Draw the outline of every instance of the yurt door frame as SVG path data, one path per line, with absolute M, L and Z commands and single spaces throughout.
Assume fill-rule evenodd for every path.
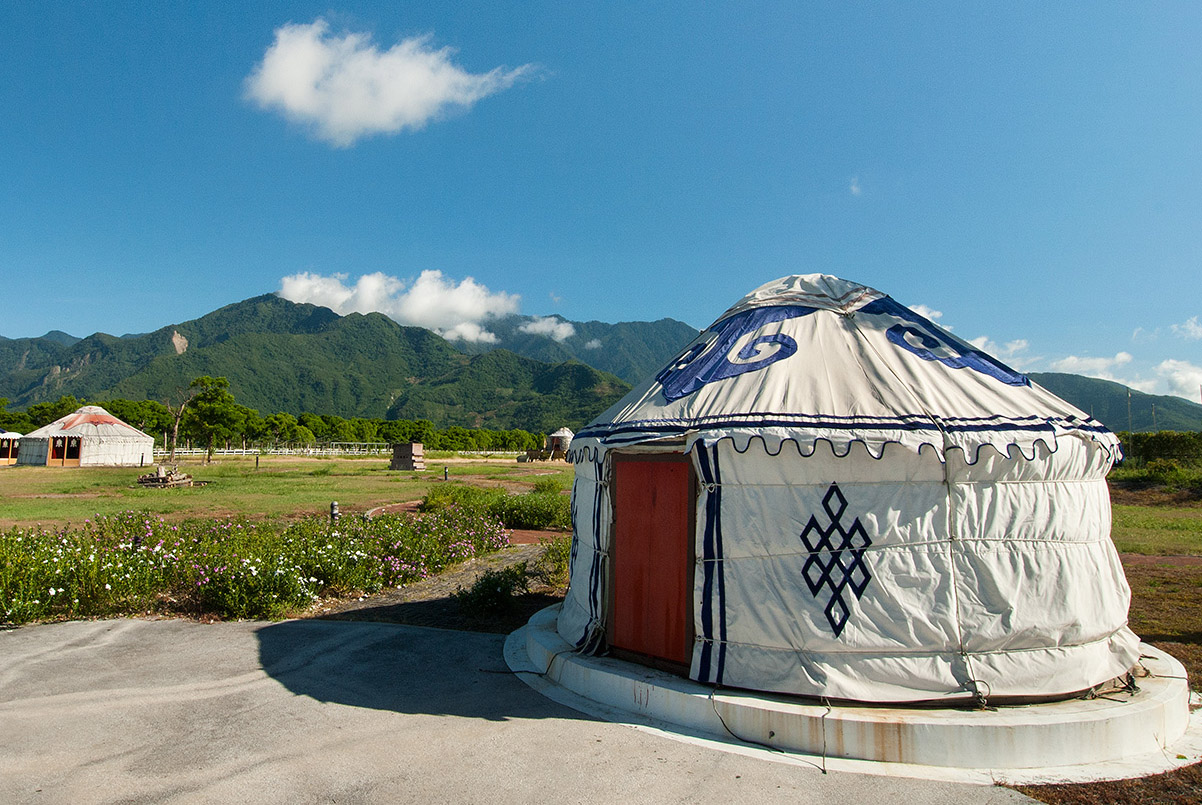
M 81 440 L 79 436 L 54 436 L 49 441 L 47 459 L 47 466 L 80 466 Z
M 640 452 L 613 454 L 613 518 L 607 635 L 610 649 L 615 655 L 687 675 L 694 641 L 693 616 L 693 583 L 695 556 L 695 503 L 698 491 L 691 460 L 682 452 Z

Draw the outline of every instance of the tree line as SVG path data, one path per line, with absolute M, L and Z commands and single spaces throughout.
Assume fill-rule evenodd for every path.
M 154 437 L 157 444 L 169 450 L 184 442 L 204 447 L 211 452 L 219 447 L 265 448 L 286 445 L 308 445 L 337 442 L 379 443 L 418 442 L 433 450 L 521 451 L 543 447 L 545 436 L 518 429 L 496 430 L 455 426 L 439 428 L 430 420 L 390 420 L 301 413 L 278 412 L 262 416 L 258 410 L 237 404 L 226 377 L 199 376 L 168 401 L 112 399 L 89 402 L 67 394 L 56 401 L 31 404 L 23 411 L 8 410 L 8 400 L 0 396 L 0 429 L 26 434 L 53 422 L 86 404 L 97 404 L 125 422 Z

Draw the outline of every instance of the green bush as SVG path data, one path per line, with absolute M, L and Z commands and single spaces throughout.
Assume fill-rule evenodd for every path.
M 525 495 L 508 495 L 495 500 L 488 506 L 488 513 L 499 519 L 509 528 L 540 530 L 566 530 L 571 528 L 570 499 L 558 493 L 552 494 L 533 492 Z
M 460 608 L 465 614 L 476 617 L 487 616 L 508 611 L 513 607 L 515 594 L 528 591 L 528 572 L 527 563 L 522 562 L 506 568 L 485 571 L 469 589 L 460 588 L 453 595 Z
M 560 494 L 563 490 L 563 485 L 556 477 L 542 477 L 535 481 L 532 492 L 542 494 Z
M 1158 431 L 1160 432 L 1121 432 L 1117 434 L 1120 439 L 1124 456 L 1123 467 L 1141 468 L 1158 459 L 1172 460 L 1187 468 L 1202 469 L 1202 432 Z
M 418 506 L 421 512 L 431 512 L 443 510 L 451 506 L 457 506 L 470 510 L 480 512 L 487 511 L 492 502 L 505 496 L 505 490 L 498 488 L 483 488 L 459 482 L 434 484 Z
M 566 534 L 542 540 L 540 544 L 543 548 L 543 552 L 535 562 L 530 572 L 530 577 L 541 583 L 554 588 L 564 588 L 568 587 L 572 538 L 571 534 Z
M 500 488 L 482 488 L 460 483 L 447 483 L 434 485 L 419 505 L 422 512 L 435 512 L 457 507 L 471 512 L 496 518 L 509 528 L 539 530 L 567 530 L 571 529 L 570 499 L 561 493 L 560 484 L 554 479 L 541 479 L 543 492 L 538 484 L 532 493 L 517 495 L 507 494 Z

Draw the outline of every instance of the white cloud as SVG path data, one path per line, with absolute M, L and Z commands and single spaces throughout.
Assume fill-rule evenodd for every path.
M 348 274 L 326 276 L 305 272 L 285 277 L 281 281 L 280 296 L 291 301 L 309 303 L 328 307 L 339 314 L 381 312 L 402 324 L 430 328 L 447 339 L 483 343 L 495 343 L 498 339 L 482 324 L 489 319 L 519 312 L 520 296 L 503 292 L 492 292 L 469 276 L 457 283 L 436 270 L 426 270 L 411 284 L 379 272 L 361 276 L 353 285 L 347 285 Z
M 921 316 L 933 322 L 937 322 L 943 315 L 942 311 L 939 311 L 922 304 L 909 306 L 911 310 Z
M 593 339 L 589 341 L 584 345 L 585 349 L 593 350 L 598 349 L 602 347 L 602 342 L 598 339 Z
M 862 190 L 858 176 L 855 176 L 851 178 L 849 185 L 849 193 L 854 196 L 859 196 L 862 194 Z
M 1117 380 L 1112 370 L 1130 363 L 1133 359 L 1129 353 L 1119 352 L 1112 358 L 1102 357 L 1095 358 L 1089 357 L 1069 356 L 1053 361 L 1049 365 L 1052 371 L 1078 374 L 1110 380 Z
M 419 129 L 454 108 L 466 109 L 478 101 L 507 88 L 534 71 L 531 64 L 512 69 L 498 67 L 486 73 L 471 74 L 451 61 L 452 49 L 431 47 L 431 35 L 406 38 L 387 50 L 380 50 L 368 35 L 359 33 L 329 34 L 327 22 L 320 18 L 309 24 L 286 24 L 275 30 L 275 40 L 245 81 L 245 96 L 263 108 L 281 111 L 288 119 L 310 127 L 318 138 L 339 147 L 348 147 L 364 136 Z
M 558 342 L 562 342 L 576 334 L 574 327 L 570 322 L 560 320 L 552 316 L 536 318 L 529 322 L 522 324 L 518 329 L 523 332 L 533 334 L 544 335 Z
M 968 343 L 987 354 L 1004 361 L 1020 371 L 1025 371 L 1039 359 L 1026 354 L 1030 343 L 1025 339 L 1017 339 L 1000 344 L 992 341 L 988 336 L 983 335 L 973 339 L 969 339 Z
M 1202 340 L 1202 323 L 1199 322 L 1199 317 L 1195 315 L 1182 324 L 1172 324 L 1171 328 L 1174 334 L 1187 340 Z
M 1185 361 L 1172 359 L 1166 359 L 1155 367 L 1156 372 L 1167 386 L 1167 393 L 1175 395 L 1193 401 L 1202 401 L 1199 395 L 1202 394 L 1202 368 Z

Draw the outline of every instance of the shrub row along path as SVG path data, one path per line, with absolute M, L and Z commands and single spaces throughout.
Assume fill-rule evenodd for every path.
M 322 599 L 302 614 L 305 618 L 381 622 L 506 634 L 522 626 L 538 611 L 562 600 L 564 592 L 546 588 L 537 588 L 515 598 L 513 608 L 487 617 L 470 617 L 463 614 L 453 596 L 458 590 L 470 588 L 485 571 L 505 568 L 524 562 L 531 564 L 543 553 L 540 541 L 562 535 L 558 532 L 509 529 L 511 545 L 508 549 L 475 558 L 435 576 L 412 584 L 355 599 Z M 418 500 L 379 507 L 368 512 L 369 517 L 384 513 L 416 512 Z

